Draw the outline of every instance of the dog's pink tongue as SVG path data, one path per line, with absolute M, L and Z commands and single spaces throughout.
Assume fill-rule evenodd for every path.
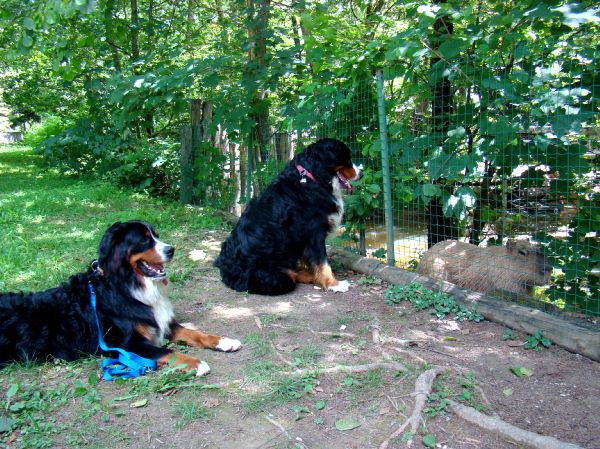
M 352 192 L 352 187 L 348 180 L 347 179 L 341 172 L 337 172 L 337 175 L 343 186 L 345 187 L 349 194 L 353 193 Z

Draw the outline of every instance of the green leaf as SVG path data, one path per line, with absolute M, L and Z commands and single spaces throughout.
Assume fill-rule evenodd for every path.
M 349 416 L 348 416 L 336 421 L 335 425 L 337 430 L 342 431 L 344 431 L 351 430 L 360 426 L 360 425 L 353 417 Z
M 326 406 L 326 402 L 322 400 L 319 400 L 318 402 L 317 400 L 314 406 L 316 410 L 321 410 L 325 408 Z
M 0 416 L 0 433 L 2 433 L 7 432 L 11 430 L 15 422 L 15 420 L 11 418 L 5 417 Z
M 533 375 L 533 371 L 525 367 L 511 367 L 510 370 L 518 377 L 522 377 L 526 376 L 529 377 Z
M 145 398 L 130 404 L 131 409 L 132 408 L 139 408 L 147 406 L 148 400 L 149 399 Z
M 98 377 L 96 373 L 97 372 L 92 372 L 88 377 L 88 383 L 90 386 L 94 386 L 98 384 Z
M 19 386 L 18 384 L 11 384 L 6 394 L 7 398 L 9 399 L 15 395 L 18 392 Z
M 430 448 L 434 448 L 436 444 L 436 440 L 435 436 L 431 434 L 426 434 L 428 435 L 423 436 L 422 441 L 424 446 Z
M 465 41 L 458 39 L 452 38 L 447 40 L 440 45 L 438 49 L 439 53 L 445 58 L 449 59 L 453 58 L 458 55 L 467 44 Z
M 512 396 L 513 393 L 513 389 L 511 388 L 507 388 L 503 390 L 503 394 L 508 397 Z
M 35 23 L 32 18 L 28 17 L 26 17 L 23 21 L 23 27 L 28 30 L 34 30 L 35 28 Z
M 22 37 L 21 43 L 24 47 L 28 48 L 32 47 L 33 43 L 33 41 L 32 37 L 26 34 Z

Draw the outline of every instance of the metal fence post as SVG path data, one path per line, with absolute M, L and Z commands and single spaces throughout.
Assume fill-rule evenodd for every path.
M 384 91 L 384 83 L 381 69 L 376 71 L 379 122 L 381 149 L 382 167 L 383 181 L 384 203 L 386 230 L 387 244 L 387 263 L 391 266 L 395 266 L 394 233 L 394 229 L 392 203 L 392 197 L 390 171 L 388 137 Z

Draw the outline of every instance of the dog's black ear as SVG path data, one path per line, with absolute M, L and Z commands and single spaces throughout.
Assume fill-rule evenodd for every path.
M 115 251 L 123 239 L 124 232 L 128 224 L 120 222 L 116 222 L 108 228 L 101 240 L 98 252 L 98 261 L 101 268 L 105 271 L 110 270 L 109 264 L 111 260 L 114 260 Z

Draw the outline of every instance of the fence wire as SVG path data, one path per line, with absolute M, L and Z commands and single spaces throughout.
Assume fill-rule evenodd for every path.
M 435 67 L 422 67 L 422 76 L 429 81 L 414 89 L 416 81 L 385 74 L 383 96 L 389 133 L 391 188 L 393 207 L 393 249 L 385 242 L 389 233 L 384 222 L 383 181 L 375 79 L 366 79 L 330 94 L 325 92 L 306 107 L 312 108 L 316 120 L 301 133 L 304 141 L 326 136 L 340 138 L 352 148 L 356 160 L 365 166 L 365 176 L 356 194 L 346 198 L 346 225 L 334 243 L 385 261 L 392 250 L 396 265 L 462 286 L 549 311 L 590 318 L 600 316 L 599 270 L 600 184 L 597 177 L 600 152 L 598 126 L 599 90 L 597 74 L 587 71 L 584 62 L 574 54 L 559 63 L 538 58 L 537 63 L 505 74 L 500 70 L 479 70 L 467 59 L 458 66 L 447 66 L 443 77 Z M 598 54 L 586 64 L 594 68 Z

